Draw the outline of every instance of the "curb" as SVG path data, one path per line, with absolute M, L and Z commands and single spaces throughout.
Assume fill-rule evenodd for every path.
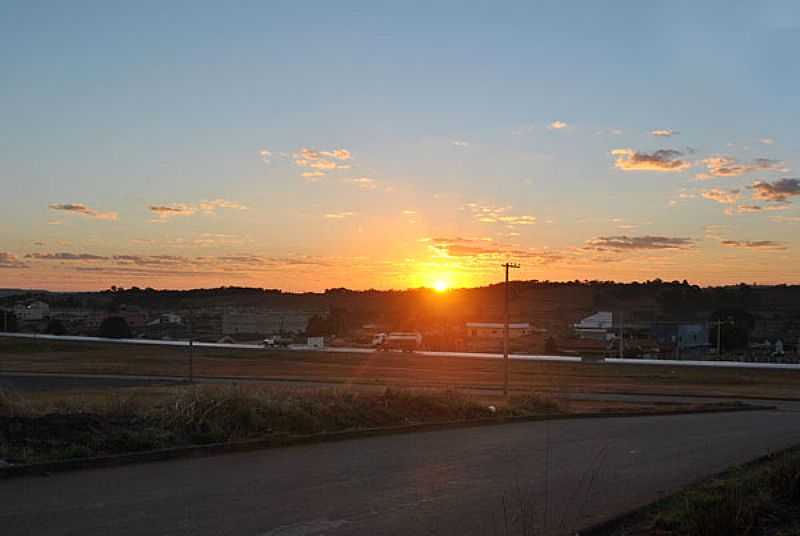
M 609 536 L 615 530 L 623 529 L 626 523 L 635 521 L 660 503 L 670 500 L 689 489 L 709 481 L 723 478 L 733 471 L 751 467 L 767 462 L 776 457 L 798 449 L 798 445 L 795 445 L 760 456 L 754 459 L 728 468 L 712 475 L 693 481 L 674 492 L 649 503 L 595 524 L 575 532 L 575 536 Z
M 232 442 L 177 447 L 122 454 L 0 467 L 0 480 L 34 475 L 47 476 L 53 473 L 113 467 L 139 463 L 165 461 L 177 459 L 201 457 L 285 447 L 418 432 L 437 431 L 528 422 L 606 418 L 650 417 L 718 413 L 775 410 L 775 406 L 748 405 L 739 407 L 701 408 L 693 410 L 675 410 L 647 412 L 560 414 L 489 418 L 461 421 L 438 422 L 320 433 L 304 435 L 275 434 L 269 437 Z

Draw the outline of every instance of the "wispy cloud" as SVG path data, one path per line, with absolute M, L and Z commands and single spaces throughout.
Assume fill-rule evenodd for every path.
M 157 217 L 157 222 L 163 222 L 174 217 L 187 216 L 191 216 L 199 212 L 209 215 L 214 215 L 218 209 L 245 210 L 248 208 L 240 203 L 220 198 L 212 200 L 204 200 L 197 204 L 177 203 L 162 205 L 152 205 L 147 208 Z
M 776 140 L 773 138 L 770 137 L 760 138 L 759 142 L 766 145 L 770 145 L 774 144 Z
M 118 212 L 104 212 L 93 209 L 82 203 L 56 203 L 48 205 L 50 209 L 53 210 L 63 211 L 102 220 L 114 221 L 118 219 Z
M 707 167 L 707 172 L 697 174 L 696 178 L 700 180 L 704 180 L 716 177 L 734 177 L 757 171 L 784 172 L 788 170 L 781 161 L 764 158 L 757 158 L 750 162 L 741 163 L 732 157 L 721 155 L 716 155 L 705 159 L 701 161 Z
M 167 220 L 174 217 L 181 216 L 191 216 L 197 212 L 196 208 L 190 205 L 179 203 L 172 203 L 174 204 L 162 205 L 153 205 L 149 206 L 149 210 L 155 214 L 159 220 Z
M 756 181 L 749 187 L 753 192 L 754 199 L 776 202 L 785 202 L 796 196 L 800 196 L 800 179 L 794 178 L 783 178 L 773 182 L 763 181 Z
M 349 218 L 355 216 L 356 213 L 351 211 L 341 211 L 343 212 L 328 213 L 324 215 L 324 218 L 329 219 L 339 220 Z
M 272 152 L 265 148 L 263 148 L 259 150 L 259 155 L 261 159 L 264 163 L 268 164 L 271 162 Z
M 28 264 L 26 263 L 10 252 L 0 251 L 0 269 L 7 268 L 11 269 L 26 268 Z
M 365 176 L 355 178 L 347 179 L 346 182 L 354 185 L 363 190 L 373 190 L 377 188 L 378 184 L 376 180 Z
M 587 242 L 585 248 L 600 251 L 649 250 L 684 249 L 694 246 L 694 242 L 691 238 L 656 236 L 602 236 L 593 239 Z
M 654 129 L 650 131 L 651 135 L 658 137 L 671 137 L 679 134 L 679 132 L 671 129 Z
M 460 140 L 454 140 L 453 142 L 452 140 L 452 145 L 459 147 L 469 147 L 470 143 L 466 141 Z
M 715 188 L 701 192 L 702 197 L 722 204 L 733 204 L 737 202 L 741 195 L 741 191 L 739 189 L 725 190 Z
M 343 149 L 336 149 L 324 151 L 320 151 L 304 147 L 294 154 L 295 164 L 301 167 L 313 169 L 317 174 L 309 176 L 314 177 L 324 176 L 325 172 L 340 169 L 348 169 L 352 166 L 346 163 L 352 159 L 352 154 L 349 150 Z M 303 176 L 310 177 L 304 174 Z
M 614 149 L 611 153 L 615 158 L 615 167 L 625 171 L 645 171 L 668 172 L 682 172 L 693 166 L 689 161 L 682 159 L 683 153 L 680 151 L 672 149 L 663 149 L 650 153 L 639 152 L 629 148 Z
M 517 247 L 506 244 L 498 243 L 490 239 L 480 239 L 456 237 L 451 238 L 439 237 L 427 240 L 429 246 L 437 255 L 447 257 L 468 257 L 478 260 L 484 260 L 494 262 L 495 260 L 511 258 L 520 259 L 525 259 L 526 263 L 545 264 L 555 263 L 564 259 L 564 253 L 542 249 L 537 250 Z
M 536 223 L 537 217 L 530 215 L 521 215 L 509 213 L 513 207 L 509 206 L 502 207 L 491 205 L 485 205 L 474 203 L 469 203 L 463 207 L 469 211 L 476 222 L 483 223 L 501 223 L 509 226 L 524 225 L 532 225 Z
M 569 127 L 568 123 L 558 120 L 554 120 L 556 121 L 551 122 L 548 128 L 552 130 L 559 130 L 564 129 Z
M 25 256 L 25 258 L 39 260 L 62 261 L 90 261 L 107 260 L 108 257 L 85 253 L 56 252 L 58 253 L 32 253 Z
M 762 250 L 786 250 L 787 246 L 783 243 L 770 240 L 751 241 L 731 240 L 724 240 L 719 243 L 726 247 L 751 249 Z

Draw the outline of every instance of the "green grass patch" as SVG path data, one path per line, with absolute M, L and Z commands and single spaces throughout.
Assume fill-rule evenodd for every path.
M 602 531 L 603 535 L 624 536 L 655 534 L 663 536 L 776 536 L 800 535 L 800 447 L 772 456 L 764 460 L 735 468 L 717 477 L 694 486 L 656 503 L 632 518 L 624 521 L 621 525 Z

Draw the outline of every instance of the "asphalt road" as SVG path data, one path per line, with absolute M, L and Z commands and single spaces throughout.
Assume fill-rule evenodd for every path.
M 524 534 L 514 523 L 525 517 L 548 526 L 547 534 L 563 534 L 653 500 L 695 480 L 772 451 L 800 443 L 800 419 L 791 411 L 753 412 L 652 417 L 570 420 L 506 425 L 380 437 L 203 458 L 0 481 L 0 524 L 5 535 L 149 535 L 235 535 L 258 536 L 336 534 L 465 534 Z

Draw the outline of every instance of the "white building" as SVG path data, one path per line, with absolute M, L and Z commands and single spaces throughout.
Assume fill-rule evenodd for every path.
M 613 313 L 606 311 L 600 311 L 582 319 L 573 325 L 573 329 L 578 337 L 600 340 L 607 340 L 609 330 L 613 329 Z

